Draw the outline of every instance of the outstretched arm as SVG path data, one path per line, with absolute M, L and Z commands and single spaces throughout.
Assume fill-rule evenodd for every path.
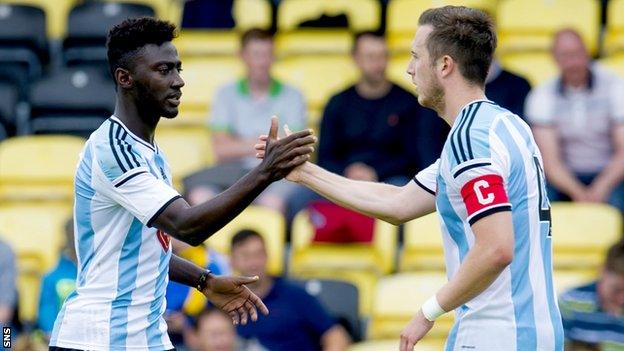
M 259 277 L 219 277 L 214 275 L 191 262 L 172 254 L 169 266 L 169 278 L 173 281 L 189 286 L 197 288 L 218 308 L 227 313 L 232 319 L 235 324 L 247 324 L 249 317 L 253 321 L 257 321 L 257 308 L 264 314 L 268 314 L 268 310 L 262 301 L 244 285 L 257 281 Z

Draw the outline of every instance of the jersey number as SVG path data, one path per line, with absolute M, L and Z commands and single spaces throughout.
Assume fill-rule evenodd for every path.
M 538 158 L 535 155 L 533 158 L 536 169 L 537 174 L 538 190 L 538 199 L 540 208 L 539 211 L 539 215 L 540 223 L 547 223 L 547 230 L 546 237 L 552 237 L 551 209 L 550 205 L 546 197 L 545 192 L 545 184 L 542 184 L 542 180 L 544 180 L 543 172 Z

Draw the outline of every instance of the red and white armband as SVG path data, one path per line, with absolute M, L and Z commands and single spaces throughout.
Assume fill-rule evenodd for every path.
M 504 180 L 500 175 L 494 174 L 489 174 L 480 176 L 469 181 L 461 188 L 461 193 L 467 212 L 470 226 L 480 219 L 494 213 L 504 211 L 511 211 L 511 206 L 504 185 Z

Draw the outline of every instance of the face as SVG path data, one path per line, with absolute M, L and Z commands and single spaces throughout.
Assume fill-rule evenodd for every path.
M 590 65 L 590 59 L 586 49 L 581 39 L 573 33 L 562 33 L 557 38 L 553 48 L 553 52 L 554 58 L 560 70 L 563 77 L 567 81 L 577 82 L 586 79 L 589 65 Z
M 235 348 L 235 330 L 230 319 L 225 315 L 220 312 L 216 311 L 203 316 L 199 322 L 197 333 L 198 351 L 233 351 Z
M 621 316 L 624 311 L 624 275 L 615 273 L 614 272 L 604 271 L 599 281 L 598 288 L 598 292 L 602 306 L 609 313 Z
M 178 113 L 178 105 L 180 104 L 181 90 L 185 83 L 180 76 L 181 68 L 181 62 L 178 56 L 175 46 L 170 42 L 166 42 L 159 46 L 152 44 L 146 45 L 134 61 L 134 66 L 131 72 L 134 84 L 134 92 L 136 96 L 136 101 L 141 104 L 137 107 L 148 114 L 155 115 L 159 117 L 174 118 Z
M 241 51 L 241 57 L 247 69 L 249 79 L 254 80 L 261 80 L 265 81 L 269 79 L 271 67 L 274 61 L 274 56 L 273 52 L 274 46 L 273 41 L 268 39 L 256 39 L 254 40 L 250 40 Z
M 232 248 L 231 256 L 233 268 L 242 275 L 247 276 L 258 276 L 262 279 L 266 275 L 267 257 L 266 249 L 263 241 L 259 238 L 255 237 L 251 237 Z
M 381 38 L 369 35 L 359 38 L 356 49 L 353 56 L 356 64 L 360 70 L 364 80 L 373 84 L 382 82 L 386 80 L 385 73 L 388 62 L 388 53 L 385 41 Z
M 411 59 L 408 65 L 407 72 L 411 77 L 412 81 L 415 86 L 419 102 L 422 106 L 427 107 L 439 112 L 443 109 L 444 92 L 436 74 L 435 66 L 431 59 L 426 45 L 428 36 L 432 32 L 433 28 L 429 25 L 419 26 L 412 44 L 411 55 Z

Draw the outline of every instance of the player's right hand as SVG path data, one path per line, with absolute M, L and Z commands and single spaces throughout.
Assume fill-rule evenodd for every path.
M 260 166 L 268 175 L 272 181 L 278 180 L 288 175 L 292 170 L 306 162 L 310 158 L 310 154 L 314 151 L 313 145 L 317 140 L 311 129 L 304 130 L 294 133 L 290 133 L 283 138 L 278 138 L 278 121 L 277 117 L 272 117 L 271 122 L 271 127 L 268 135 L 263 136 L 262 154 L 261 158 L 262 162 Z
M 219 276 L 210 275 L 206 287 L 202 292 L 212 304 L 226 313 L 232 318 L 234 324 L 247 324 L 248 320 L 256 321 L 258 317 L 257 309 L 264 315 L 268 315 L 269 311 L 260 298 L 256 295 L 245 285 L 257 282 L 259 277 L 241 277 Z
M 254 147 L 256 151 L 256 158 L 260 159 L 264 159 L 265 153 L 268 137 L 268 135 L 264 134 L 258 137 L 258 143 Z M 299 182 L 300 178 L 301 169 L 308 163 L 304 162 L 303 164 L 292 169 L 290 173 L 286 175 L 286 179 L 293 182 Z M 289 129 L 288 125 L 284 125 L 285 136 L 290 136 L 293 132 Z

